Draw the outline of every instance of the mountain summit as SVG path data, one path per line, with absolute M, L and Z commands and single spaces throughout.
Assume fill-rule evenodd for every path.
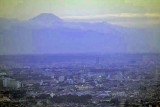
M 46 24 L 53 23 L 59 23 L 63 21 L 63 20 L 56 16 L 56 15 L 49 13 L 43 13 L 31 19 L 30 20 L 30 21 L 38 23 L 42 23 Z
M 93 23 L 85 22 L 70 22 L 64 21 L 58 17 L 53 14 L 47 13 L 43 13 L 27 21 L 22 22 L 18 22 L 10 23 L 13 22 L 5 19 L 0 20 L 2 26 L 0 26 L 0 54 L 50 54 L 63 53 L 61 54 L 70 53 L 151 53 L 149 52 L 156 53 L 160 52 L 159 44 L 160 45 L 159 41 L 160 39 L 159 32 L 154 31 L 149 31 L 139 29 L 122 27 L 114 25 L 104 22 L 97 22 Z

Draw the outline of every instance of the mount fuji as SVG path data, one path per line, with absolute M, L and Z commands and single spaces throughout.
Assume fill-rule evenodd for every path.
M 130 28 L 113 25 L 106 22 L 97 22 L 93 23 L 81 22 L 69 22 L 62 19 L 53 14 L 47 13 L 44 13 L 25 21 L 14 20 L 10 19 L 0 19 L 0 54 L 44 54 L 67 53 L 137 53 L 160 52 L 159 45 L 159 39 L 160 41 L 159 33 L 148 32 L 147 30 L 141 29 Z

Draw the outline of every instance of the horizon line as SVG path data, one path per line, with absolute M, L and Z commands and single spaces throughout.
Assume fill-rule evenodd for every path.
M 160 52 L 141 52 L 131 53 L 127 52 L 129 53 L 52 53 L 40 54 L 42 53 L 34 54 L 36 53 L 31 54 L 25 53 L 27 54 L 0 54 L 0 56 L 22 56 L 25 55 L 23 56 L 32 55 L 103 55 L 107 54 L 105 55 L 110 54 L 108 55 L 113 54 L 160 54 Z

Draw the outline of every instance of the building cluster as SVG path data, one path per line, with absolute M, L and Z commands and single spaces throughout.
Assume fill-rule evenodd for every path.
M 96 63 L 92 63 L 89 61 L 83 64 L 77 63 L 59 63 L 54 64 L 53 62 L 50 66 L 47 62 L 47 66 L 43 65 L 45 63 L 32 66 L 32 64 L 25 65 L 16 67 L 9 66 L 5 68 L 1 67 L 0 71 L 0 92 L 1 90 L 0 99 L 0 105 L 3 105 L 3 107 L 8 107 L 4 105 L 23 107 L 85 107 L 146 107 L 160 107 L 160 89 L 159 85 L 160 77 L 158 66 L 160 66 L 160 61 L 159 57 L 153 58 L 150 56 L 143 58 L 139 57 L 135 59 L 114 60 L 112 59 L 105 62 L 100 60 L 96 58 Z

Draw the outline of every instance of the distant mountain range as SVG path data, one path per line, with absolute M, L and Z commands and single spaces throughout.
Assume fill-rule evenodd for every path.
M 93 23 L 81 22 L 68 22 L 59 18 L 53 14 L 48 13 L 44 13 L 26 21 L 21 21 L 17 20 L 7 19 L 0 18 L 0 54 L 41 54 L 64 53 L 155 53 L 160 52 L 160 42 L 159 44 L 160 36 L 158 30 L 142 29 L 133 28 L 129 28 L 113 25 L 106 22 L 97 22 Z

